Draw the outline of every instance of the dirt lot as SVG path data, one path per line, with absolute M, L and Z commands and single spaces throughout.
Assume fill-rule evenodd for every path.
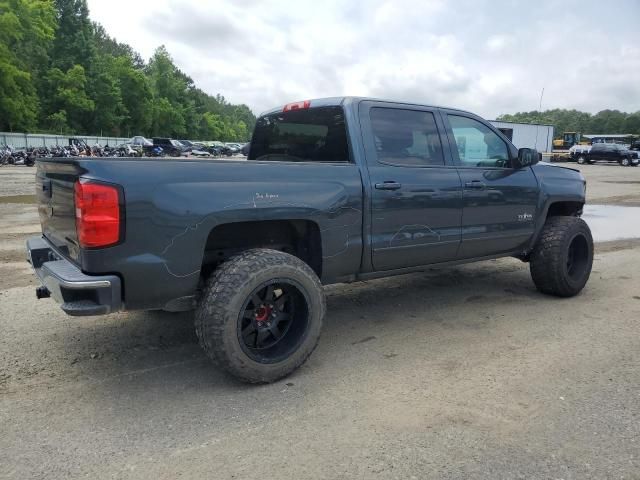
M 599 243 L 592 278 L 581 296 L 563 301 L 536 293 L 525 264 L 508 259 L 345 286 L 329 286 L 327 324 L 318 349 L 302 369 L 277 384 L 256 387 L 239 384 L 211 367 L 197 345 L 190 315 L 138 312 L 95 318 L 67 318 L 51 300 L 36 301 L 33 288 L 36 283 L 24 259 L 23 239 L 39 227 L 31 196 L 33 169 L 2 167 L 0 175 L 0 478 L 261 478 L 484 478 L 640 478 L 640 251 L 637 239 Z M 584 166 L 590 203 L 640 206 L 640 168 Z

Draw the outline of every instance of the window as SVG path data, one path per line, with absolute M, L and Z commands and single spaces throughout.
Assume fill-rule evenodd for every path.
M 498 130 L 502 133 L 511 141 L 513 141 L 513 129 L 511 128 L 498 128 Z
M 448 115 L 449 120 L 457 146 L 458 155 L 462 166 L 493 167 L 510 167 L 510 159 L 508 149 L 506 143 L 494 132 L 488 127 L 479 121 L 465 117 L 453 115 Z
M 250 160 L 274 161 L 313 162 L 349 162 L 349 154 L 343 108 L 334 106 L 294 110 L 266 115 L 258 119 L 255 127 L 248 158 Z
M 410 110 L 373 107 L 370 112 L 370 118 L 375 139 L 378 162 L 396 165 L 408 166 L 444 165 L 444 161 L 441 143 L 433 114 L 429 112 Z

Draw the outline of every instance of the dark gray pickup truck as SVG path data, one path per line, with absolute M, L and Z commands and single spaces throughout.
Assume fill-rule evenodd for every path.
M 53 296 L 69 315 L 95 315 L 131 309 L 195 310 L 195 325 L 202 347 L 215 362 L 235 376 L 250 382 L 270 382 L 285 376 L 304 362 L 318 342 L 326 307 L 321 284 L 349 282 L 510 255 L 529 263 L 534 283 L 541 292 L 561 296 L 574 296 L 586 285 L 592 266 L 593 242 L 589 228 L 580 217 L 585 201 L 585 180 L 577 170 L 540 163 L 537 151 L 517 148 L 481 117 L 459 110 L 371 99 L 347 97 L 295 102 L 259 116 L 247 160 L 100 158 L 39 159 L 37 165 L 37 193 L 43 234 L 27 240 L 28 257 L 43 285 L 37 289 L 38 298 Z

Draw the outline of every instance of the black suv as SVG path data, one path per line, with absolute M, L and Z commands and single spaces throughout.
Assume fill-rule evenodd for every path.
M 586 163 L 593 164 L 597 161 L 603 161 L 616 162 L 623 166 L 637 166 L 640 161 L 638 152 L 630 150 L 623 146 L 617 144 L 595 143 L 588 152 L 580 153 L 577 157 L 577 161 L 580 165 Z
M 153 137 L 153 147 L 161 147 L 163 150 L 163 152 L 171 156 L 178 157 L 182 155 L 186 150 L 184 146 L 179 142 L 175 140 L 169 138 L 165 138 Z

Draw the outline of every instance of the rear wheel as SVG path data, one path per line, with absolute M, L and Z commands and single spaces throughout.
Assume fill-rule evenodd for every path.
M 568 297 L 576 295 L 583 289 L 590 275 L 593 261 L 593 242 L 590 230 L 585 221 L 578 217 L 558 216 L 548 218 L 538 241 L 530 257 L 530 271 L 535 285 L 541 292 L 562 297 Z
M 583 165 L 586 163 L 586 159 L 583 155 L 579 155 L 581 156 L 578 156 L 577 161 L 578 164 Z
M 324 296 L 320 282 L 309 266 L 296 257 L 279 251 L 264 249 L 252 249 L 230 259 L 216 269 L 209 279 L 203 296 L 196 311 L 195 324 L 200 343 L 209 357 L 220 367 L 241 380 L 253 383 L 266 383 L 275 381 L 289 374 L 301 365 L 313 351 L 318 341 L 326 308 Z

